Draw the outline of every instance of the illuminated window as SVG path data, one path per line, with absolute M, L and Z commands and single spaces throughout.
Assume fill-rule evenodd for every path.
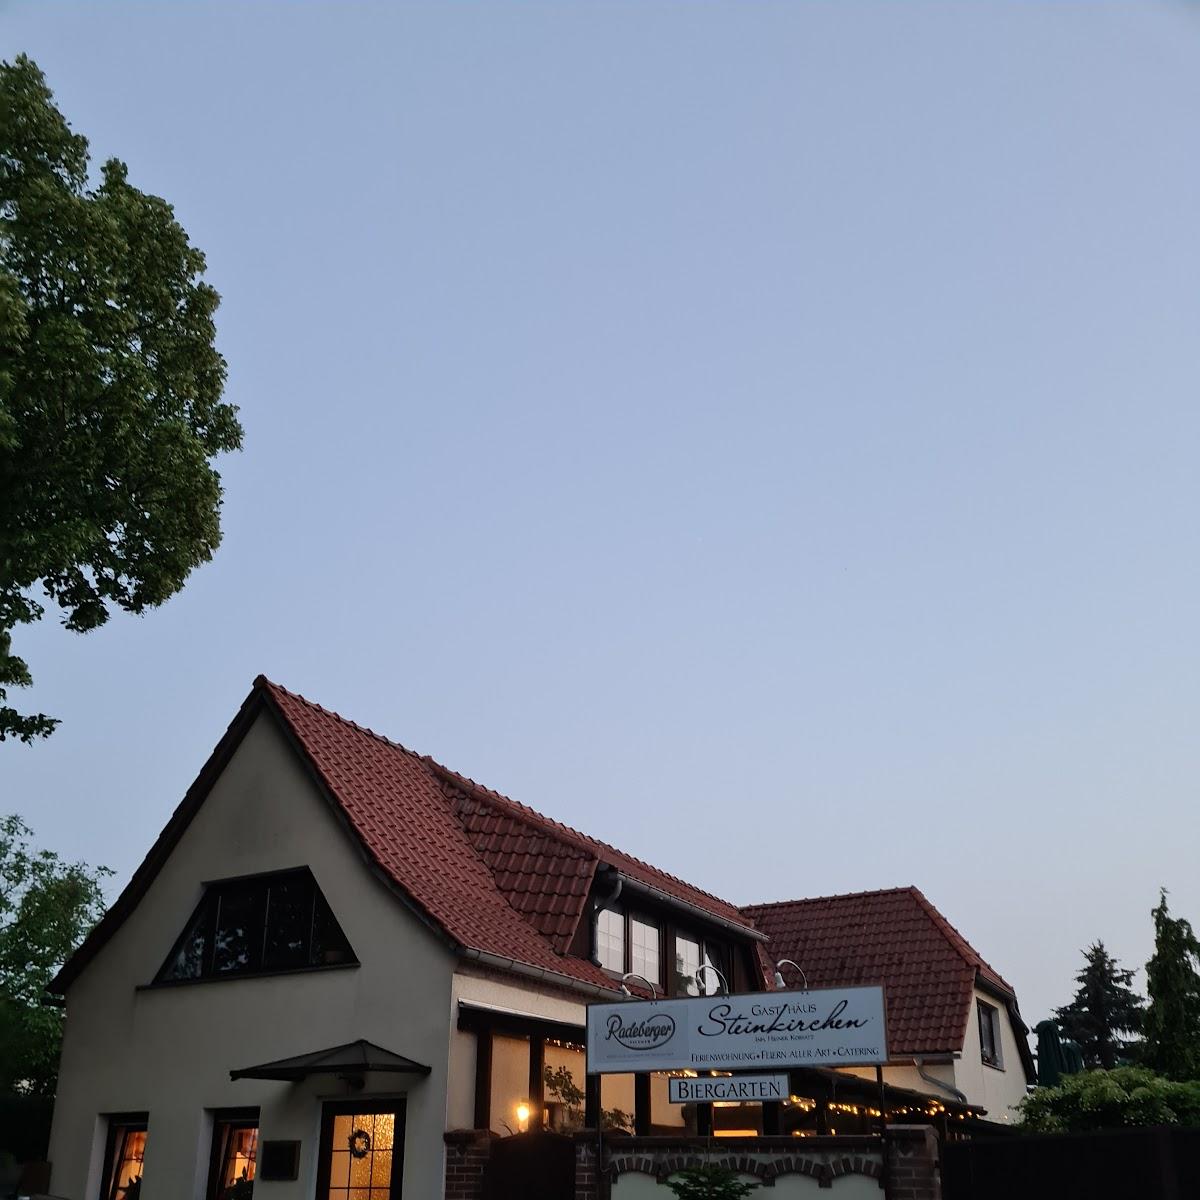
M 357 962 L 351 947 L 309 870 L 303 869 L 209 884 L 200 903 L 156 978 L 160 983 L 276 972 Z
M 102 1193 L 103 1200 L 135 1200 L 139 1197 L 147 1138 L 147 1118 L 145 1113 L 130 1117 L 114 1117 L 109 1120 L 104 1189 Z
M 258 1113 L 240 1113 L 219 1113 L 214 1117 L 212 1158 L 208 1196 L 210 1200 L 251 1200 L 256 1172 L 258 1141 Z
M 530 1096 L 531 1043 L 529 1038 L 495 1033 L 492 1039 L 490 1111 L 490 1125 L 493 1132 L 505 1136 L 529 1131 L 529 1122 L 531 1113 Z
M 1003 1068 L 1001 1049 L 999 1015 L 997 1008 L 979 999 L 977 1008 L 982 1061 L 986 1064 L 1001 1069 Z
M 555 1039 L 546 1041 L 544 1048 L 543 1071 L 544 1097 L 543 1121 L 545 1127 L 556 1132 L 568 1133 L 583 1127 L 585 1115 L 586 1057 L 584 1046 Z
M 604 909 L 598 914 L 596 938 L 597 957 L 601 966 L 605 969 L 619 973 L 625 972 L 625 914 L 609 909 Z
M 403 1168 L 404 1119 L 403 1101 L 392 1101 L 382 1106 L 366 1102 L 345 1102 L 326 1105 L 323 1124 L 321 1158 L 317 1192 L 318 1200 L 400 1200 Z
M 658 926 L 632 916 L 630 922 L 630 971 L 656 984 L 660 982 L 661 974 L 661 955 L 660 944 L 661 934 Z

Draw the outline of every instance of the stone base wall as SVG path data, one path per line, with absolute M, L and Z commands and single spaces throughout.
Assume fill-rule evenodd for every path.
M 801 1139 L 786 1137 L 720 1138 L 711 1139 L 660 1137 L 606 1137 L 603 1163 L 599 1171 L 595 1170 L 596 1147 L 594 1134 L 577 1137 L 577 1200 L 593 1200 L 589 1195 L 580 1196 L 579 1173 L 586 1162 L 587 1171 L 610 1186 L 623 1175 L 632 1173 L 652 1177 L 660 1183 L 689 1166 L 718 1165 L 756 1180 L 768 1188 L 785 1175 L 806 1175 L 825 1188 L 842 1176 L 854 1174 L 882 1182 L 885 1157 L 880 1139 L 872 1137 L 817 1137 Z M 605 1200 L 604 1195 L 597 1195 L 594 1200 Z
M 616 1183 L 623 1174 L 636 1174 L 663 1184 L 672 1175 L 686 1167 L 709 1164 L 721 1166 L 758 1181 L 763 1188 L 773 1188 L 787 1176 L 805 1176 L 823 1189 L 831 1189 L 840 1180 L 853 1175 L 873 1182 L 886 1200 L 941 1200 L 937 1134 L 930 1126 L 888 1126 L 886 1137 L 761 1137 L 737 1139 L 606 1137 L 601 1158 L 594 1130 L 576 1135 L 576 1200 L 610 1200 Z
M 640 1176 L 648 1185 L 653 1181 L 660 1184 L 685 1167 L 708 1164 L 722 1165 L 771 1189 L 788 1176 L 806 1177 L 805 1188 L 833 1189 L 839 1181 L 856 1176 L 855 1196 L 871 1185 L 884 1200 L 941 1200 L 938 1138 L 931 1126 L 888 1126 L 886 1138 L 838 1136 L 805 1138 L 771 1137 L 723 1139 L 605 1136 L 602 1153 L 594 1130 L 575 1134 L 575 1200 L 612 1200 L 614 1186 L 623 1175 Z M 445 1134 L 446 1164 L 445 1200 L 482 1200 L 484 1176 L 496 1136 L 489 1131 L 461 1130 Z M 671 1194 L 662 1186 L 664 1199 Z

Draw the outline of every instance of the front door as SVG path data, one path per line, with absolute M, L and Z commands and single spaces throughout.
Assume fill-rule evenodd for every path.
M 393 1100 L 378 1102 L 361 1100 L 325 1104 L 323 1112 L 320 1166 L 318 1175 L 317 1200 L 401 1200 L 402 1186 L 405 1108 L 404 1100 Z

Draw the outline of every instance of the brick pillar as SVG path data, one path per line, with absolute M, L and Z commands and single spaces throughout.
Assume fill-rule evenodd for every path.
M 886 1200 L 941 1200 L 942 1193 L 939 1160 L 939 1145 L 936 1131 L 928 1125 L 889 1125 L 886 1130 L 885 1157 Z
M 492 1140 L 496 1136 L 490 1130 L 455 1130 L 444 1133 L 446 1149 L 445 1200 L 481 1200 L 483 1193 L 483 1176 L 490 1154 Z
M 575 1200 L 605 1200 L 608 1193 L 604 1186 L 597 1144 L 597 1133 L 595 1129 L 578 1131 L 574 1136 L 575 1156 Z

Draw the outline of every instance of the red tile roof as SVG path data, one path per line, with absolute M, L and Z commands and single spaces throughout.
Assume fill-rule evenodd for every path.
M 1014 991 L 982 958 L 916 887 L 747 906 L 743 910 L 770 939 L 769 952 L 777 961 L 786 957 L 801 965 L 811 988 L 883 983 L 886 995 L 889 1048 L 894 1057 L 962 1051 L 976 981 L 1015 1003 Z
M 610 867 L 712 918 L 751 931 L 753 925 L 731 904 L 519 804 L 261 677 L 199 776 L 114 905 L 60 972 L 52 987 L 61 992 L 95 954 L 145 892 L 250 725 L 265 706 L 278 715 L 296 747 L 381 874 L 418 913 L 462 950 L 480 953 L 521 972 L 546 972 L 563 981 L 615 992 L 615 980 L 586 959 L 566 952 L 585 912 L 592 882 L 600 865 Z
M 567 948 L 583 915 L 594 874 L 602 862 L 718 919 L 753 928 L 735 906 L 536 812 L 262 678 L 257 682 L 281 714 L 335 801 L 342 807 L 369 853 L 405 893 L 460 945 L 614 990 L 612 978 L 586 960 L 567 955 Z

